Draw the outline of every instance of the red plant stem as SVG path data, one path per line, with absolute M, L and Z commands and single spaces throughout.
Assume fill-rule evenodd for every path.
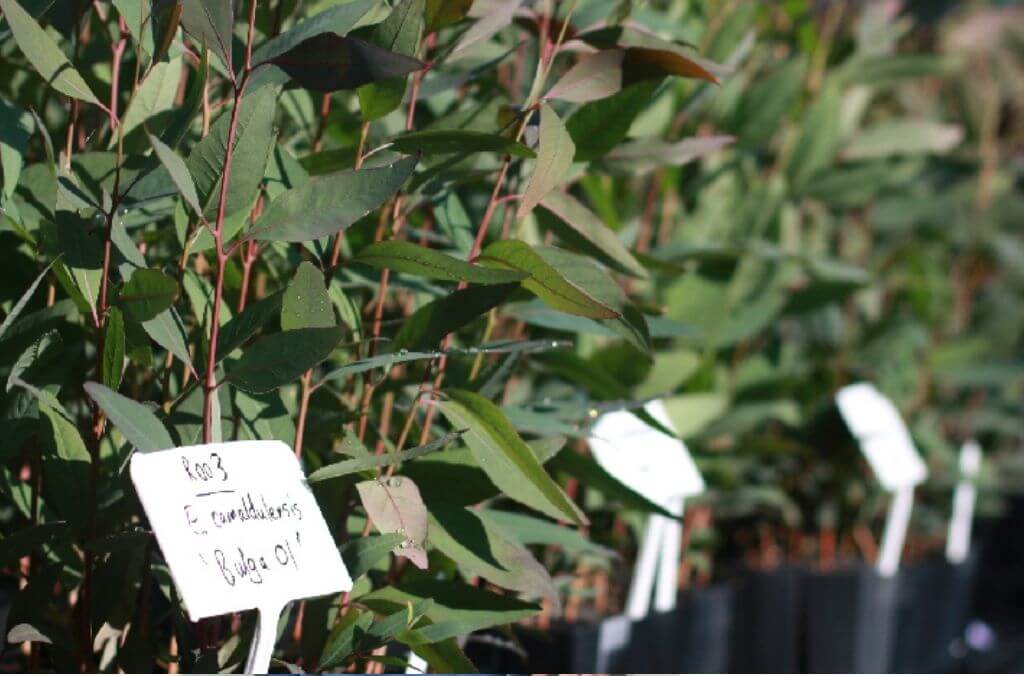
M 213 399 L 217 390 L 216 370 L 220 317 L 226 265 L 230 256 L 224 249 L 223 232 L 234 150 L 237 132 L 239 111 L 246 82 L 252 69 L 252 51 L 255 32 L 255 24 L 257 0 L 250 0 L 250 6 L 245 65 L 241 81 L 232 83 L 234 92 L 234 104 L 232 109 L 226 146 L 216 222 L 214 230 L 215 249 L 218 263 L 212 303 L 210 336 L 205 376 L 203 383 L 203 443 L 211 443 L 213 439 Z
M 294 451 L 297 458 L 301 458 L 305 428 L 310 398 L 312 391 L 311 386 L 312 370 L 308 370 L 300 377 L 300 402 L 296 427 L 296 433 L 294 447 Z

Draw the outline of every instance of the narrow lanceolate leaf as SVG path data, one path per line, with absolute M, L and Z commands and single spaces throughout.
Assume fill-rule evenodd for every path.
M 221 328 L 218 344 L 217 362 L 241 346 L 274 317 L 278 316 L 283 300 L 283 293 L 279 292 L 249 304 L 244 311 L 236 315 Z
M 255 393 L 267 392 L 295 380 L 302 374 L 328 357 L 344 336 L 341 327 L 300 329 L 281 332 L 266 336 L 257 341 L 245 351 L 241 358 L 229 367 L 227 377 L 236 386 L 248 392 Z
M 661 141 L 657 139 L 641 140 L 623 144 L 606 155 L 605 160 L 630 168 L 645 169 L 661 166 L 681 166 L 721 150 L 735 141 L 735 137 L 724 135 L 683 139 L 674 143 Z
M 269 205 L 247 235 L 248 239 L 291 242 L 311 241 L 330 235 L 350 225 L 378 207 L 399 189 L 412 173 L 417 160 L 410 156 L 387 166 L 338 172 L 317 178 L 309 183 L 283 193 Z
M 575 151 L 575 146 L 558 115 L 546 104 L 542 103 L 538 154 L 533 172 L 522 200 L 517 211 L 517 217 L 521 218 L 528 214 L 544 196 L 559 185 L 572 163 Z
M 304 21 L 282 34 L 266 42 L 253 53 L 253 66 L 267 62 L 291 50 L 304 41 L 308 39 L 324 33 L 332 33 L 344 36 L 376 4 L 374 0 L 355 0 L 326 10 Z
M 396 351 L 434 347 L 448 334 L 472 322 L 503 302 L 518 288 L 518 284 L 503 284 L 484 286 L 471 286 L 429 303 L 418 310 L 406 320 L 394 338 L 393 346 Z
M 102 364 L 102 375 L 103 383 L 108 387 L 115 389 L 120 385 L 124 364 L 126 345 L 126 331 L 123 313 L 117 308 L 110 308 L 104 328 L 104 334 Z
M 142 328 L 151 339 L 185 364 L 192 366 L 192 361 L 187 346 L 185 329 L 181 319 L 173 307 L 171 307 L 149 320 L 142 323 Z
M 394 8 L 386 19 L 373 27 L 370 37 L 372 43 L 399 55 L 415 57 L 418 51 L 424 23 L 424 0 L 402 0 Z M 397 77 L 370 83 L 358 88 L 357 93 L 364 120 L 378 120 L 398 108 L 404 97 L 407 84 L 405 74 Z
M 377 455 L 369 455 L 331 464 L 316 470 L 307 477 L 308 482 L 314 483 L 392 464 L 402 463 L 444 449 L 451 443 L 461 437 L 462 432 L 458 431 L 447 434 L 440 438 L 427 444 L 402 451 Z
M 219 57 L 228 70 L 232 70 L 232 41 L 234 17 L 232 0 L 183 0 L 181 20 L 182 27 L 200 44 L 208 48 Z
M 149 408 L 98 383 L 88 381 L 84 386 L 87 393 L 106 415 L 113 424 L 138 451 L 145 453 L 174 448 L 175 445 L 166 428 Z
M 605 50 L 583 58 L 563 75 L 548 92 L 546 97 L 578 103 L 584 103 L 612 96 L 630 85 L 650 80 L 660 80 L 667 76 L 691 77 L 717 83 L 715 76 L 695 61 L 674 51 L 635 47 Z
M 49 85 L 67 96 L 102 106 L 83 78 L 68 60 L 58 45 L 50 36 L 16 0 L 0 0 L 0 8 L 19 48 L 34 68 Z
M 313 328 L 330 328 L 337 325 L 332 302 L 325 286 L 323 273 L 312 263 L 303 261 L 284 293 L 281 308 L 281 327 L 284 331 Z
M 893 121 L 866 128 L 855 135 L 851 142 L 842 151 L 843 158 L 849 160 L 874 159 L 904 154 L 947 153 L 960 143 L 964 135 L 963 127 L 956 124 L 946 124 L 925 120 L 910 119 Z
M 512 155 L 518 157 L 531 158 L 535 156 L 534 152 L 522 144 L 502 135 L 462 129 L 434 129 L 407 133 L 394 139 L 390 144 L 390 148 L 402 153 L 445 154 L 487 152 Z
M 353 538 L 340 547 L 340 551 L 350 576 L 354 580 L 366 573 L 387 557 L 394 548 L 400 545 L 405 539 L 404 535 L 397 533 L 385 533 L 387 534 L 372 535 L 362 538 Z
M 489 11 L 481 16 L 462 36 L 452 53 L 455 54 L 492 37 L 499 31 L 510 25 L 517 9 L 521 5 L 521 0 L 501 0 L 496 7 L 491 7 Z
M 649 81 L 627 87 L 620 92 L 608 98 L 598 100 L 585 104 L 576 110 L 566 123 L 566 127 L 576 147 L 574 161 L 579 162 L 597 160 L 612 150 L 626 137 L 632 124 L 643 109 L 647 106 L 659 85 L 658 81 Z
M 407 75 L 423 68 L 426 64 L 414 58 L 395 53 L 359 38 L 338 35 L 334 33 L 323 33 L 303 41 L 290 50 L 267 61 L 282 69 L 288 76 L 305 89 L 320 92 L 329 92 L 354 89 L 370 83 Z
M 486 285 L 514 283 L 528 277 L 524 272 L 483 267 L 471 264 L 438 251 L 403 240 L 388 240 L 366 246 L 352 261 L 378 268 L 387 268 L 400 272 L 438 280 Z
M 518 591 L 532 597 L 548 599 L 556 613 L 560 612 L 560 599 L 550 575 L 525 547 L 511 538 L 475 509 L 440 502 L 430 505 L 430 540 L 432 545 L 458 564 L 461 570 L 478 575 L 503 588 Z
M 625 272 L 639 278 L 647 278 L 647 272 L 614 233 L 603 223 L 599 217 L 568 193 L 553 191 L 541 200 L 540 206 L 553 214 L 564 224 L 599 250 Z
M 425 599 L 431 599 L 433 603 L 425 615 L 432 624 L 409 631 L 409 635 L 400 638 L 416 645 L 419 651 L 421 643 L 433 643 L 488 627 L 516 622 L 537 613 L 539 608 L 535 605 L 510 596 L 499 595 L 461 582 L 423 578 L 413 581 L 403 582 L 376 590 L 360 597 L 357 601 L 381 613 L 390 613 Z
M 365 481 L 356 485 L 361 501 L 375 527 L 382 533 L 401 533 L 405 539 L 393 550 L 396 555 L 407 558 L 420 569 L 427 569 L 427 559 L 424 543 L 427 536 L 427 511 L 415 482 L 406 477 L 392 476 L 385 479 Z
M 193 179 L 184 160 L 171 148 L 150 133 L 149 138 L 151 144 L 158 159 L 168 172 L 169 176 L 188 206 L 198 215 L 203 213 Z
M 481 264 L 527 273 L 530 276 L 521 282 L 522 286 L 533 293 L 554 309 L 569 313 L 592 318 L 614 318 L 620 315 L 619 311 L 599 301 L 584 289 L 578 287 L 570 282 L 560 271 L 553 267 L 531 247 L 522 241 L 514 240 L 507 240 L 493 243 L 482 252 L 479 260 Z
M 11 309 L 0 325 L 0 338 L 2 338 L 24 309 L 27 304 L 44 278 L 46 277 L 53 263 L 50 263 L 34 280 L 29 287 L 18 300 Z
M 118 136 L 125 136 L 155 116 L 171 110 L 174 106 L 182 75 L 183 60 L 179 57 L 167 62 L 156 63 L 138 88 L 133 94 L 116 133 L 112 135 L 109 147 L 116 147 Z
M 236 135 L 226 210 L 227 217 L 251 206 L 259 190 L 275 139 L 273 124 L 278 92 L 275 87 L 261 87 L 243 96 L 238 114 L 238 127 Z M 230 127 L 231 110 L 225 110 L 213 124 L 208 135 L 195 145 L 187 161 L 202 206 L 208 218 L 215 216 L 219 203 L 221 181 Z
M 425 32 L 428 34 L 458 22 L 465 18 L 473 4 L 473 0 L 426 0 L 425 11 Z
M 498 488 L 511 498 L 556 519 L 565 519 L 580 525 L 587 523 L 587 518 L 545 471 L 535 455 L 519 436 L 500 408 L 485 398 L 467 391 L 448 390 L 447 399 L 438 401 L 437 406 L 453 426 L 459 429 L 468 429 L 463 438 L 478 464 Z
M 178 295 L 178 285 L 176 281 L 161 271 L 154 269 L 141 268 L 135 270 L 119 294 L 119 303 L 129 317 L 138 322 L 145 322 L 153 319 L 172 306 Z

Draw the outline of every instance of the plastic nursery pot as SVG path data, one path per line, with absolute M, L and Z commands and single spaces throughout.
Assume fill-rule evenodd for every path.
M 898 577 L 885 578 L 880 576 L 871 568 L 864 565 L 836 571 L 807 573 L 804 580 L 805 602 L 804 630 L 806 663 L 804 671 L 820 673 L 885 673 L 890 671 L 891 655 L 895 629 Z
M 668 612 L 656 612 L 634 623 L 627 662 L 631 671 L 655 673 L 723 673 L 729 670 L 734 612 L 735 590 L 731 584 L 721 584 L 687 591 L 679 596 L 676 609 Z
M 800 671 L 800 643 L 803 571 L 794 566 L 784 566 L 771 570 L 745 572 L 737 583 L 734 617 L 732 655 L 730 671 L 738 673 L 792 673 Z
M 625 615 L 617 615 L 594 622 L 559 623 L 544 631 L 533 629 L 518 629 L 517 634 L 526 655 L 526 673 L 611 673 L 624 672 L 629 664 L 627 652 L 630 643 L 631 623 Z
M 949 672 L 954 665 L 950 649 L 955 640 L 963 635 L 968 619 L 979 558 L 977 550 L 972 552 L 963 563 L 952 564 L 943 557 L 930 558 L 904 569 L 900 573 L 895 645 L 893 651 L 892 671 L 902 673 L 935 672 Z

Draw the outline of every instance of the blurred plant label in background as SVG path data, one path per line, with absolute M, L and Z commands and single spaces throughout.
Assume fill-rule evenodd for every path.
M 131 477 L 191 620 L 256 608 L 279 611 L 288 601 L 350 590 L 352 581 L 294 454 L 286 444 L 276 441 L 247 441 L 194 446 L 150 453 L 134 453 L 131 462 Z
M 683 513 L 684 499 L 704 492 L 705 484 L 684 442 L 651 426 L 629 411 L 622 410 L 603 414 L 591 431 L 589 442 L 591 450 L 602 467 L 625 485 L 680 518 Z M 653 591 L 655 611 L 666 612 L 675 608 L 682 537 L 681 521 L 654 513 L 647 522 L 626 604 L 626 615 L 634 621 L 648 616 Z M 647 402 L 644 409 L 652 418 L 669 430 L 674 430 L 662 400 Z
M 684 443 L 649 425 L 628 410 L 621 410 L 604 414 L 592 428 L 589 441 L 591 449 L 598 463 L 608 472 L 631 489 L 672 512 L 673 503 L 681 503 L 681 499 L 702 493 L 706 486 Z M 668 429 L 673 429 L 662 400 L 647 402 L 643 410 Z
M 916 450 L 907 428 L 894 404 L 873 385 L 866 383 L 859 383 L 842 388 L 836 395 L 837 406 L 846 424 L 857 441 L 862 452 L 879 482 L 886 489 L 892 491 L 917 485 L 927 479 L 927 468 Z

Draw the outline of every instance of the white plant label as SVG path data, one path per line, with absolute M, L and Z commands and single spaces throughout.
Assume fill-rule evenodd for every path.
M 871 384 L 859 383 L 842 388 L 836 395 L 838 408 L 846 424 L 858 442 L 861 450 L 876 477 L 885 489 L 892 491 L 921 484 L 927 477 L 927 468 L 915 448 L 907 428 L 894 404 Z
M 681 509 L 681 499 L 702 493 L 706 486 L 684 443 L 652 427 L 627 410 L 604 413 L 591 430 L 589 444 L 594 457 L 604 469 L 628 487 L 652 501 L 678 514 Z M 668 429 L 673 428 L 662 401 L 654 400 L 645 405 L 644 410 Z
M 187 447 L 145 454 L 135 453 L 131 461 L 131 477 L 174 580 L 192 620 L 244 610 L 279 611 L 288 601 L 351 590 L 352 582 L 292 449 L 279 441 L 244 441 Z M 276 626 L 276 617 L 260 619 Z
M 600 465 L 625 485 L 678 517 L 682 516 L 685 498 L 704 492 L 705 484 L 684 442 L 651 426 L 629 411 L 622 410 L 604 414 L 592 428 L 589 440 L 591 450 Z M 660 514 L 652 514 L 648 521 L 626 603 L 626 616 L 632 620 L 640 620 L 650 612 L 652 590 L 655 609 L 663 613 L 675 607 L 682 531 L 680 522 Z M 654 419 L 670 430 L 674 429 L 661 400 L 654 400 L 645 405 L 644 410 Z

